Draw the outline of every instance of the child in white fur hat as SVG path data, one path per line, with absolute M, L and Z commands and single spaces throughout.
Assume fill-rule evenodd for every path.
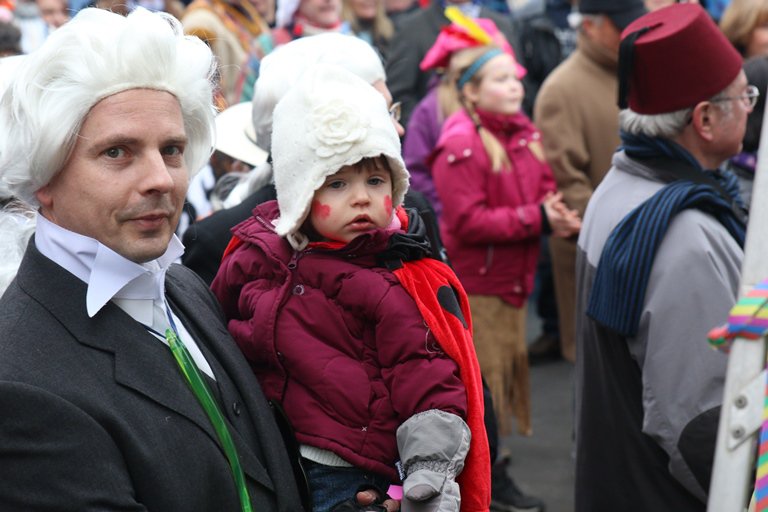
M 468 302 L 455 276 L 444 264 L 430 258 L 422 222 L 400 206 L 408 184 L 398 136 L 382 95 L 362 79 L 336 66 L 313 66 L 278 104 L 274 112 L 272 150 L 277 199 L 255 208 L 253 216 L 233 229 L 234 237 L 211 288 L 222 303 L 229 329 L 250 362 L 268 398 L 283 407 L 295 431 L 312 492 L 314 511 L 326 511 L 356 491 L 361 480 L 384 489 L 403 480 L 403 510 L 489 510 L 490 471 L 478 367 L 472 346 Z

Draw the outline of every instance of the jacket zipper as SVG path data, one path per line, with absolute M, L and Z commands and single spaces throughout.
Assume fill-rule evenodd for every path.
M 480 275 L 486 275 L 489 271 L 490 268 L 493 261 L 494 245 L 489 243 L 486 253 L 486 258 L 485 265 L 480 268 L 479 271 Z

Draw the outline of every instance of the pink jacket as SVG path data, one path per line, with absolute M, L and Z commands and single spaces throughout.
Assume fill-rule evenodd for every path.
M 268 399 L 281 402 L 300 443 L 332 451 L 355 466 L 398 480 L 394 464 L 398 459 L 395 433 L 399 425 L 416 413 L 436 408 L 466 418 L 466 394 L 455 363 L 442 352 L 426 327 L 414 301 L 391 272 L 376 264 L 376 255 L 388 246 L 391 233 L 383 230 L 360 236 L 339 250 L 309 248 L 298 253 L 273 231 L 271 221 L 278 216 L 277 202 L 271 201 L 256 208 L 253 216 L 232 230 L 244 243 L 225 258 L 211 287 L 224 308 L 229 330 L 250 363 Z
M 540 204 L 547 193 L 556 189 L 551 170 L 544 160 L 539 133 L 528 117 L 521 113 L 510 116 L 479 112 L 483 125 L 492 131 L 505 147 L 513 169 L 492 172 L 490 162 L 473 122 L 464 110 L 460 110 L 447 119 L 432 159 L 434 181 L 444 209 L 440 221 L 442 238 L 455 271 L 469 294 L 495 295 L 517 307 L 522 306 L 532 291 L 542 229 L 542 213 Z

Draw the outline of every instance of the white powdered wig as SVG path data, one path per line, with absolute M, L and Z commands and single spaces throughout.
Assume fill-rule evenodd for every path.
M 96 103 L 111 95 L 131 89 L 144 88 L 169 92 L 179 100 L 188 142 L 185 158 L 190 173 L 196 173 L 207 161 L 212 151 L 214 113 L 212 93 L 215 64 L 210 48 L 197 38 L 184 35 L 180 22 L 168 14 L 150 12 L 140 8 L 125 17 L 100 9 L 83 9 L 69 22 L 51 34 L 42 47 L 26 57 L 19 65 L 0 102 L 0 185 L 11 194 L 34 206 L 38 205 L 35 192 L 50 181 L 65 164 L 74 147 L 77 135 L 87 114 Z
M 0 297 L 2 295 L 15 276 L 29 240 L 34 232 L 36 224 L 36 215 L 34 211 L 19 201 L 11 201 L 2 207 L 0 214 L 0 261 Z
M 35 225 L 37 201 L 35 192 L 50 181 L 64 166 L 74 148 L 80 128 L 93 106 L 108 96 L 131 89 L 143 88 L 170 92 L 179 100 L 188 142 L 185 152 L 186 165 L 192 175 L 208 162 L 213 146 L 215 109 L 212 100 L 215 63 L 210 48 L 197 38 L 185 36 L 180 23 L 170 15 L 137 9 L 126 17 L 96 8 L 83 10 L 69 22 L 54 32 L 38 50 L 13 63 L 13 73 L 5 74 L 0 91 L 0 240 L 0 294 L 5 290 L 14 277 Z

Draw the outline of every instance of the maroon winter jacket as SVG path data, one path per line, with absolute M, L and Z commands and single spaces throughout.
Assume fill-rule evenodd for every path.
M 465 111 L 460 110 L 447 119 L 432 159 L 433 179 L 444 210 L 440 219 L 441 235 L 454 269 L 468 294 L 495 295 L 520 308 L 532 291 L 542 232 L 541 204 L 547 192 L 555 191 L 556 185 L 550 169 L 544 160 L 539 133 L 527 116 L 521 113 L 511 116 L 479 113 L 482 122 L 504 145 L 512 165 L 512 170 L 492 171 L 491 164 L 474 124 Z
M 229 330 L 250 363 L 268 399 L 281 402 L 300 443 L 329 450 L 358 467 L 398 480 L 394 464 L 398 459 L 395 433 L 398 427 L 413 414 L 434 408 L 466 417 L 466 394 L 455 363 L 440 350 L 413 301 L 392 273 L 376 264 L 376 254 L 386 248 L 392 233 L 384 230 L 362 235 L 339 250 L 311 248 L 298 252 L 274 232 L 271 221 L 280 214 L 275 200 L 257 207 L 252 217 L 235 227 L 232 232 L 244 242 L 225 258 L 211 287 L 224 308 Z

